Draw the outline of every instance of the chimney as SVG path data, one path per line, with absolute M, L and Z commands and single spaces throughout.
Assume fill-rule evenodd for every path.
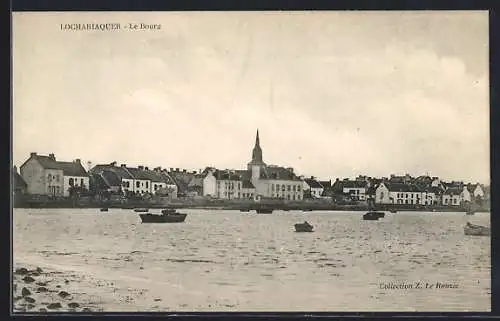
M 174 170 L 174 168 L 170 168 L 170 172 L 173 172 Z
M 175 170 L 176 172 L 180 172 L 178 171 L 181 169 L 177 168 Z
M 74 162 L 78 164 L 81 164 L 81 159 L 75 159 L 75 161 Z
M 182 172 L 185 173 L 186 173 L 186 169 L 183 169 Z
M 336 178 L 336 182 L 340 181 L 339 180 L 339 178 Z
M 56 161 L 55 155 L 52 153 L 50 155 L 49 153 L 49 158 L 50 158 L 54 161 Z
M 118 162 L 114 161 L 109 164 L 114 167 L 118 164 L 116 163 Z
M 145 170 L 149 170 L 149 167 L 145 166 L 144 168 Z
M 138 167 L 139 170 L 144 170 L 144 166 L 141 165 L 139 166 Z
M 36 152 L 31 152 L 30 155 L 30 157 L 34 157 L 38 155 L 37 154 Z
M 120 166 L 124 168 L 128 165 L 125 164 L 121 164 Z
M 311 176 L 310 179 L 313 180 L 315 179 L 314 176 Z

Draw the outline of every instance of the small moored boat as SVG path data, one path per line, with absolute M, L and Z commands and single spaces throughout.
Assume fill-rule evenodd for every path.
M 465 235 L 476 236 L 490 236 L 491 232 L 489 227 L 479 226 L 481 225 L 475 225 L 468 222 L 467 222 L 464 228 L 464 233 Z
M 385 215 L 385 213 L 383 212 L 370 211 L 363 215 L 363 220 L 378 220 L 379 218 L 383 218 Z
M 177 213 L 167 214 L 163 213 L 161 214 L 143 213 L 139 214 L 139 215 L 141 219 L 142 223 L 177 223 L 184 222 L 187 216 L 187 214 L 183 213 Z
M 146 213 L 150 210 L 147 208 L 134 208 L 134 212 L 142 212 Z
M 250 209 L 240 209 L 240 212 L 250 212 Z
M 260 208 L 256 209 L 256 211 L 258 214 L 272 214 L 273 210 L 272 208 Z
M 389 213 L 397 213 L 397 210 L 393 209 L 389 211 L 391 212 Z
M 108 212 L 108 208 L 102 208 L 101 207 L 100 212 Z
M 313 232 L 313 227 L 314 226 L 310 225 L 307 221 L 303 223 L 299 223 L 294 225 L 296 233 L 297 232 Z

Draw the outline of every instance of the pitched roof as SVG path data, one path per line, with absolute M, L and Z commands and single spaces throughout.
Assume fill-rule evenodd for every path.
M 292 171 L 280 166 L 266 166 L 262 172 L 261 170 L 261 179 L 283 180 L 289 180 L 300 181 L 300 178 L 293 173 Z
M 384 184 L 390 192 L 419 192 L 423 191 L 417 186 L 418 185 L 412 184 L 394 183 L 388 182 L 384 182 Z
M 117 173 L 111 170 L 105 170 L 101 172 L 102 177 L 101 177 L 98 175 L 96 176 L 102 179 L 103 178 L 107 185 L 112 186 L 121 186 L 121 180 Z
M 213 172 L 213 174 L 216 178 L 218 180 L 231 180 L 236 181 L 241 180 L 241 175 L 239 175 L 236 171 L 228 170 L 221 170 L 215 169 Z
M 105 165 L 100 164 L 102 165 L 97 165 L 93 167 L 91 171 L 94 172 L 101 172 L 105 170 L 109 170 L 115 172 L 113 173 L 117 174 L 120 179 L 133 179 L 133 178 L 129 172 L 127 171 L 125 167 L 109 165 L 110 164 L 103 164 Z
M 331 187 L 332 183 L 331 185 L 331 181 L 319 181 L 319 183 L 320 183 L 322 187 L 327 188 Z
M 27 184 L 20 174 L 16 171 L 13 171 L 13 180 L 14 188 L 26 188 L 27 186 Z
M 314 179 L 304 179 L 304 181 L 308 184 L 310 188 L 323 188 L 323 187 L 319 182 Z
M 365 188 L 367 187 L 367 183 L 366 181 L 350 180 L 343 180 L 342 183 L 343 188 Z
M 88 176 L 87 172 L 79 162 L 69 162 L 57 161 L 53 158 L 49 156 L 39 155 L 32 155 L 29 159 L 36 159 L 40 164 L 43 168 L 47 169 L 62 170 L 65 176 Z
M 447 189 L 444 193 L 446 195 L 460 195 L 462 193 L 463 189 L 456 187 L 451 187 Z
M 255 188 L 255 187 L 250 180 L 243 180 L 242 184 L 242 188 L 250 189 Z
M 138 168 L 126 167 L 126 171 L 127 169 L 133 177 L 134 178 L 138 180 L 151 180 L 150 176 L 147 172 L 146 170 L 142 170 Z

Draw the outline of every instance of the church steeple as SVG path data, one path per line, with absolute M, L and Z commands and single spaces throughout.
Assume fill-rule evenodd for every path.
M 259 132 L 257 128 L 257 130 L 255 144 L 252 154 L 252 159 L 251 163 L 256 164 L 261 164 L 263 163 L 262 154 L 262 150 L 260 146 Z

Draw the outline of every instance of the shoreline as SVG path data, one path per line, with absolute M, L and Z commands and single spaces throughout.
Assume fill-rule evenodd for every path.
M 147 204 L 125 205 L 108 205 L 104 204 L 98 205 L 94 204 L 90 205 L 74 206 L 70 206 L 54 203 L 46 203 L 42 204 L 34 204 L 22 206 L 15 206 L 12 208 L 21 209 L 48 209 L 52 208 L 67 209 L 97 209 L 101 208 L 120 209 L 132 209 L 136 208 L 157 209 L 164 209 L 168 208 L 181 209 L 218 210 L 247 211 L 255 211 L 255 207 L 251 207 L 246 205 L 207 205 L 185 204 Z M 323 211 L 339 212 L 343 211 L 356 212 L 378 211 L 387 212 L 391 211 L 400 212 L 418 212 L 427 213 L 452 212 L 467 212 L 467 209 L 459 207 L 455 208 L 451 207 L 421 208 L 401 208 L 383 207 L 371 209 L 365 206 L 329 206 L 307 205 L 305 206 L 271 206 L 276 211 L 300 211 L 304 212 Z M 490 212 L 492 209 L 479 209 L 475 212 Z
M 69 271 L 61 271 L 54 269 L 39 266 L 38 264 L 28 264 L 15 262 L 12 274 L 12 298 L 11 305 L 13 313 L 43 313 L 78 312 L 85 313 L 102 312 L 103 310 L 100 304 L 101 299 L 89 293 L 81 288 L 82 278 Z

